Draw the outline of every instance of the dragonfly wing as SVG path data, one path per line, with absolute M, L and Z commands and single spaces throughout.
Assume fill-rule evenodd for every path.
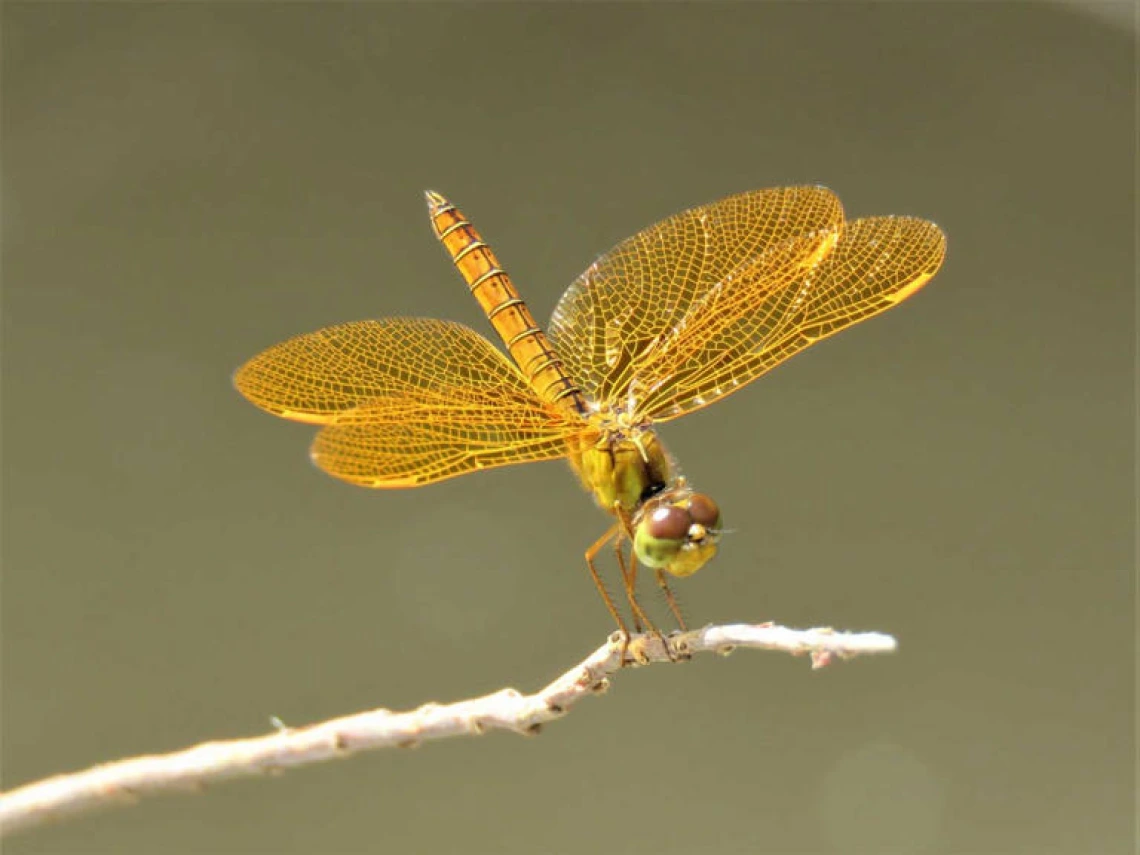
M 252 403 L 276 415 L 293 420 L 320 424 L 333 422 L 346 411 L 378 399 L 412 399 L 437 390 L 457 392 L 469 399 L 480 400 L 485 394 L 506 388 L 521 395 L 529 388 L 515 367 L 487 340 L 464 325 L 440 320 L 416 318 L 392 318 L 348 323 L 301 335 L 269 348 L 241 367 L 234 376 L 235 387 Z
M 311 451 L 318 466 L 338 478 L 372 487 L 405 487 L 428 483 L 483 468 L 565 456 L 567 438 L 580 432 L 582 426 L 537 398 L 518 369 L 484 338 L 461 324 L 429 319 L 398 318 L 345 324 L 296 337 L 258 355 L 236 372 L 235 385 L 254 404 L 281 417 L 327 426 L 318 434 Z
M 795 263 L 811 246 L 811 240 L 801 238 L 739 268 L 691 308 L 673 335 L 656 348 L 637 369 L 646 386 L 635 402 L 638 414 L 658 422 L 695 410 L 736 390 L 812 344 L 890 308 L 917 291 L 938 271 L 945 253 L 945 236 L 935 224 L 909 217 L 873 217 L 849 222 L 813 266 L 806 270 Z
M 422 485 L 480 470 L 513 464 L 561 458 L 568 454 L 568 438 L 576 432 L 558 414 L 532 408 L 494 404 L 478 409 L 436 401 L 409 407 L 406 401 L 379 401 L 348 413 L 342 421 L 321 428 L 312 444 L 311 457 L 316 465 L 333 476 L 363 486 L 378 488 L 398 488 Z
M 570 286 L 554 311 L 548 334 L 569 374 L 591 400 L 626 403 L 643 365 L 660 343 L 689 316 L 707 293 L 743 264 L 793 240 L 807 238 L 817 246 L 834 238 L 844 219 L 841 204 L 831 191 L 818 185 L 760 190 L 737 195 L 677 214 L 629 238 L 601 257 Z M 804 245 L 805 261 L 813 253 Z

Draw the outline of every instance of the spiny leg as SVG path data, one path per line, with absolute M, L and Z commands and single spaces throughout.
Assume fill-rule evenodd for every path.
M 664 593 L 670 609 L 678 624 L 679 629 L 683 632 L 687 631 L 687 627 L 682 615 L 677 601 L 669 585 L 663 570 L 657 568 L 656 573 L 657 581 Z
M 626 625 L 604 585 L 594 565 L 594 559 L 603 546 L 616 536 L 620 539 L 620 529 L 619 524 L 615 522 L 585 553 L 585 559 L 592 578 L 607 607 L 626 639 L 627 643 L 630 636 Z
M 637 562 L 632 550 L 627 564 L 623 549 L 623 539 L 620 535 L 615 542 L 615 549 L 627 598 L 630 604 L 635 627 L 639 633 L 644 629 L 652 634 L 661 635 L 655 625 L 642 608 L 636 598 Z
M 636 579 L 636 566 L 632 569 L 633 579 L 630 579 L 630 571 L 627 567 L 622 546 L 622 539 L 620 536 L 614 540 L 615 553 L 620 570 L 623 586 L 628 598 L 628 591 L 635 585 Z M 635 632 L 641 633 L 643 629 L 642 623 L 639 615 L 636 610 L 632 610 L 632 616 Z
M 640 640 L 633 656 L 640 661 L 645 661 L 649 658 L 641 649 L 649 637 L 655 638 L 662 646 L 669 658 L 673 659 L 672 651 L 663 634 L 656 626 L 638 602 L 636 594 L 636 584 L 638 572 L 638 561 L 633 545 L 634 535 L 631 517 L 615 503 L 613 511 L 621 527 L 621 533 L 618 538 L 618 546 L 617 555 L 624 585 L 635 623 L 645 625 L 646 633 Z M 629 540 L 631 547 L 627 564 L 621 548 L 623 537 Z
M 617 517 L 621 532 L 617 540 L 617 554 L 626 593 L 635 621 L 639 624 L 643 623 L 647 631 L 660 637 L 661 634 L 647 614 L 642 608 L 636 597 L 637 559 L 632 545 L 634 541 L 634 534 L 631 517 L 615 502 L 612 513 Z M 631 545 L 628 566 L 621 548 L 624 535 Z

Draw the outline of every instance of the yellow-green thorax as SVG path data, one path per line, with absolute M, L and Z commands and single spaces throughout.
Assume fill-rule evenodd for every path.
M 653 431 L 646 428 L 633 428 L 629 430 L 618 431 L 603 429 L 594 436 L 584 439 L 582 447 L 570 457 L 570 462 L 586 490 L 590 492 L 599 506 L 610 514 L 619 509 L 627 515 L 632 515 L 646 499 L 666 488 L 671 483 L 673 466 L 662 444 Z
M 660 440 L 649 427 L 603 424 L 596 433 L 583 438 L 581 445 L 569 458 L 580 480 L 601 508 L 618 517 L 632 540 L 634 553 L 641 564 L 679 576 L 691 575 L 715 555 L 721 529 L 720 510 L 709 497 L 692 491 L 683 478 L 675 474 L 675 466 Z

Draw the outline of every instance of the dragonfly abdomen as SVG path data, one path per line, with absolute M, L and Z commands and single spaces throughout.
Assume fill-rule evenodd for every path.
M 426 196 L 435 233 L 512 357 L 532 387 L 543 400 L 582 415 L 588 411 L 582 392 L 567 375 L 561 361 L 493 252 L 472 225 L 454 205 L 438 193 L 427 191 Z

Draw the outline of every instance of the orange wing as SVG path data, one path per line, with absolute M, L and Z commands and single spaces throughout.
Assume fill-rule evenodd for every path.
M 580 433 L 584 426 L 538 399 L 519 370 L 483 337 L 463 325 L 433 319 L 397 318 L 344 324 L 297 337 L 270 348 L 249 361 L 234 375 L 236 388 L 255 405 L 287 419 L 325 425 L 311 446 L 314 462 L 331 475 L 360 485 L 382 488 L 408 487 L 433 482 L 481 469 L 566 456 L 568 439 Z
M 779 250 L 753 264 L 745 265 L 696 306 L 684 324 L 638 366 L 647 386 L 636 402 L 636 413 L 659 422 L 690 412 L 735 391 L 808 346 L 887 309 L 912 295 L 937 272 L 945 253 L 945 238 L 936 225 L 917 218 L 879 217 L 856 220 L 844 227 L 834 248 L 814 267 L 806 271 L 792 263 L 804 241 L 791 242 L 791 251 Z
M 589 399 L 626 403 L 636 378 L 647 380 L 642 370 L 647 354 L 684 322 L 707 294 L 743 264 L 794 238 L 814 238 L 820 245 L 833 238 L 843 222 L 842 204 L 828 188 L 815 186 L 764 189 L 737 195 L 674 215 L 623 241 L 596 261 L 565 291 L 554 312 L 548 334 L 571 376 Z
M 845 225 L 838 201 L 823 187 L 793 187 L 745 194 L 684 212 L 630 238 L 599 260 L 574 283 L 556 308 L 550 335 L 573 376 L 590 396 L 632 410 L 636 416 L 661 421 L 689 412 L 735 391 L 808 345 L 890 307 L 919 289 L 939 268 L 945 247 L 943 235 L 935 225 L 911 218 L 874 217 Z

